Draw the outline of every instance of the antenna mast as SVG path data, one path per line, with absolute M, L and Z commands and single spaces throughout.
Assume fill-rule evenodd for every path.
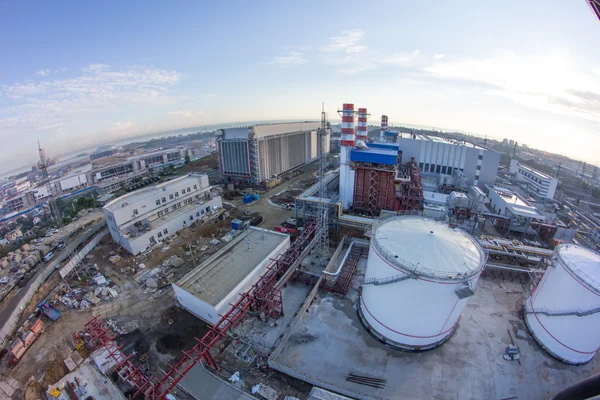
M 49 161 L 47 157 L 43 148 L 42 149 L 38 140 L 39 161 L 38 166 L 42 174 L 42 183 L 45 183 L 48 195 L 48 202 L 51 213 L 54 218 L 58 228 L 63 227 L 63 222 L 62 217 L 54 196 L 53 193 L 52 185 L 50 181 L 48 171 Z

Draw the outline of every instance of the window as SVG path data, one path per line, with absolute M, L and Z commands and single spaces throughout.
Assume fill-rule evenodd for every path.
M 443 173 L 441 174 L 446 174 L 447 170 L 447 167 L 445 166 L 443 166 L 441 172 Z
M 165 208 L 167 209 L 164 209 L 164 214 L 168 214 L 169 212 L 169 208 Z
M 166 197 L 163 197 L 162 199 L 162 203 L 166 203 Z
M 174 211 L 177 209 L 177 205 L 173 205 L 172 208 L 173 212 Z
M 188 200 L 189 199 L 184 199 L 183 203 L 184 205 L 187 204 Z
M 479 164 L 476 168 L 476 170 L 479 170 L 477 171 L 481 170 L 481 166 Z
M 164 214 L 163 211 L 159 211 L 158 214 L 158 216 L 160 219 L 163 215 Z
M 190 215 L 189 218 L 190 221 L 194 220 L 193 219 L 193 215 Z
M 137 215 L 136 216 L 138 215 L 138 210 L 136 209 L 133 210 L 133 215 Z
M 201 211 L 201 215 L 204 215 L 205 214 L 205 210 L 203 208 Z
M 482 160 L 483 159 L 483 155 L 481 153 L 478 157 L 478 160 Z
M 206 209 L 205 210 L 207 214 L 210 213 L 210 207 L 206 207 Z
M 158 200 L 156 200 L 156 204 L 157 206 L 160 205 L 160 199 Z
M 184 195 L 185 195 L 185 189 L 182 189 L 181 194 Z
M 170 198 L 172 201 L 173 197 L 173 194 L 170 194 L 169 196 L 169 200 Z
M 419 164 L 419 168 L 422 172 L 423 170 L 424 165 L 423 162 L 420 162 Z
M 158 238 L 161 238 L 162 237 L 162 233 L 160 232 L 158 232 L 157 235 Z
M 187 193 L 189 193 L 191 190 L 189 186 L 187 189 Z
M 442 166 L 438 165 L 436 167 L 436 173 L 440 173 L 441 169 L 441 167 Z
M 429 172 L 429 168 L 430 164 L 429 163 L 425 163 L 425 172 Z
M 197 185 L 193 185 L 193 189 L 196 190 L 197 190 Z
M 177 202 L 177 207 L 178 209 L 181 208 L 181 202 L 179 202 L 178 204 Z
M 200 212 L 196 212 L 196 217 L 200 217 Z
M 175 196 L 176 198 L 179 197 L 179 193 L 177 192 L 175 192 Z
M 168 229 L 164 229 L 163 232 L 163 234 L 167 235 L 168 233 Z

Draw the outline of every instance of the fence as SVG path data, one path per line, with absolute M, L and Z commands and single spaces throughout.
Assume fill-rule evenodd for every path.
M 70 244 L 55 261 L 48 263 L 45 269 L 29 285 L 26 293 L 15 307 L 2 328 L 0 330 L 0 348 L 3 348 L 14 330 L 17 326 L 21 313 L 29 304 L 34 295 L 61 262 L 68 258 L 71 253 L 76 250 L 78 246 L 84 243 L 101 229 L 106 226 L 106 222 L 103 220 L 80 235 Z M 73 259 L 78 257 L 83 258 L 92 248 L 88 249 L 86 253 L 80 256 L 89 245 L 84 247 Z M 103 236 L 109 231 L 106 229 L 97 236 Z M 96 240 L 96 236 L 92 241 Z

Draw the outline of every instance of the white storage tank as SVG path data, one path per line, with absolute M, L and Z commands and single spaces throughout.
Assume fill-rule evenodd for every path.
M 431 349 L 441 344 L 452 335 L 468 298 L 474 294 L 478 279 L 484 268 L 486 255 L 479 243 L 465 232 L 435 221 L 420 217 L 394 217 L 382 221 L 374 227 L 371 239 L 368 262 L 360 298 L 359 315 L 362 323 L 371 333 L 382 341 L 396 348 L 415 351 Z
M 576 245 L 564 244 L 558 246 L 549 266 L 531 295 L 525 302 L 525 321 L 535 340 L 553 356 L 569 364 L 584 364 L 593 358 L 600 346 L 600 254 Z

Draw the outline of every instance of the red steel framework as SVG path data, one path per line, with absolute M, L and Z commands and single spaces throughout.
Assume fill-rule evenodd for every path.
M 345 294 L 348 292 L 351 283 L 356 271 L 358 264 L 360 260 L 368 249 L 362 246 L 355 246 L 351 250 L 336 280 L 329 281 L 325 281 L 320 285 L 323 289 L 338 293 Z
M 355 173 L 353 209 L 358 212 L 362 212 L 372 215 L 377 215 L 381 210 L 400 211 L 412 211 L 422 209 L 423 192 L 421 179 L 417 163 L 413 158 L 407 164 L 402 164 L 400 155 L 396 167 L 381 164 L 363 163 L 357 163 L 354 167 Z
M 114 336 L 106 325 L 95 317 L 86 324 L 85 341 L 93 348 L 97 348 L 102 344 L 116 363 L 114 370 L 123 381 L 127 382 L 137 389 L 133 397 L 143 394 L 146 399 L 157 400 L 164 399 L 186 374 L 202 359 L 213 369 L 219 369 L 210 352 L 215 346 L 226 334 L 229 329 L 239 324 L 247 314 L 248 310 L 263 310 L 270 318 L 278 318 L 283 315 L 283 307 L 281 291 L 284 282 L 279 282 L 282 277 L 291 275 L 286 273 L 299 260 L 302 253 L 315 237 L 320 228 L 316 222 L 312 221 L 307 224 L 302 232 L 290 248 L 283 254 L 272 260 L 261 277 L 247 292 L 243 293 L 235 304 L 231 304 L 230 308 L 202 339 L 195 339 L 199 342 L 189 351 L 184 351 L 184 356 L 175 366 L 169 365 L 170 369 L 160 380 L 154 376 L 148 377 L 140 366 L 135 366 L 130 360 L 131 356 L 125 357 L 114 342 Z

